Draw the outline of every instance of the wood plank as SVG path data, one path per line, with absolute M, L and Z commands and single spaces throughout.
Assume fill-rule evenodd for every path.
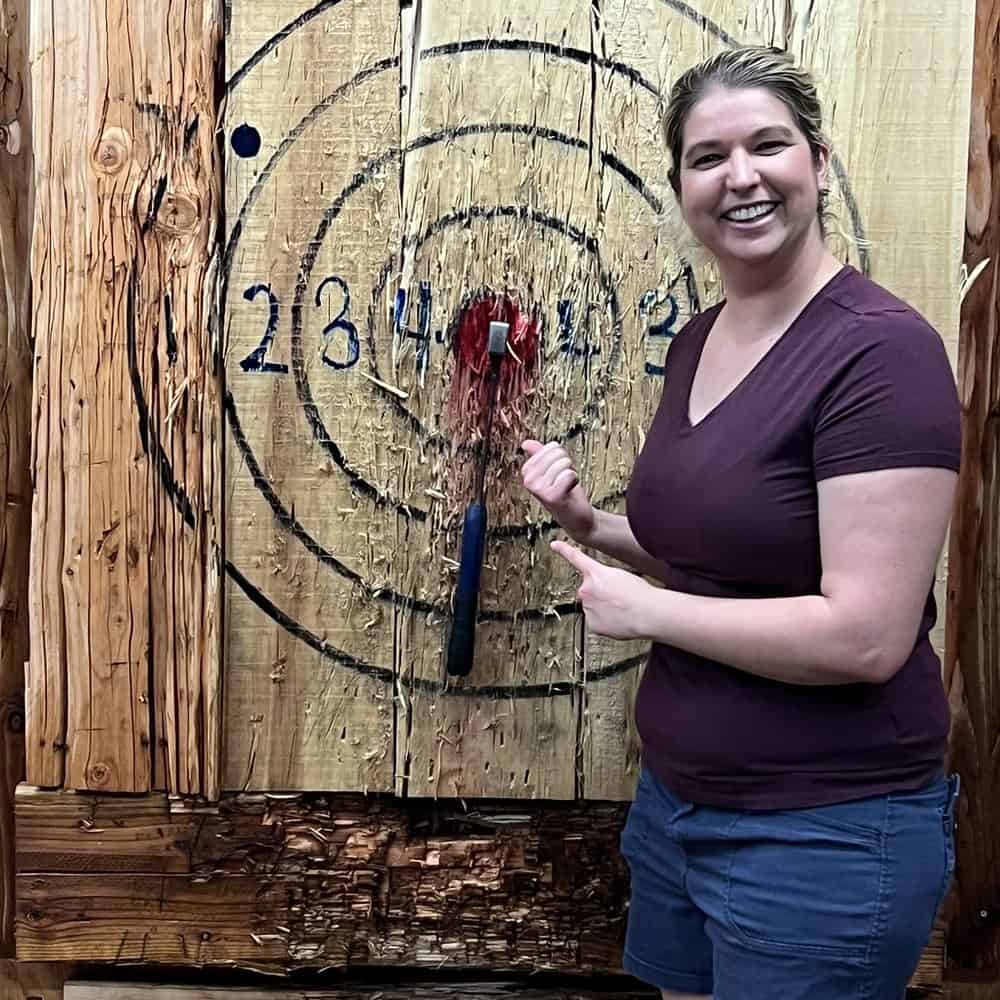
M 61 350 L 49 350 L 50 340 L 58 337 L 58 324 L 74 321 L 73 311 L 80 298 L 80 273 L 66 263 L 53 264 L 51 275 L 45 273 L 46 260 L 70 251 L 68 246 L 49 246 L 52 235 L 68 226 L 61 179 L 49 180 L 52 165 L 61 158 L 65 141 L 44 127 L 33 144 L 36 222 L 31 247 L 31 277 L 35 285 L 31 321 L 36 345 L 32 469 L 53 470 L 36 476 L 32 510 L 46 512 L 47 531 L 44 526 L 32 528 L 30 566 L 32 583 L 29 589 L 30 661 L 26 666 L 26 769 L 32 783 L 50 787 L 62 785 L 65 769 L 67 695 L 66 654 L 66 613 L 63 589 L 63 540 L 57 528 L 66 521 L 63 478 L 55 473 L 63 467 L 64 443 L 61 385 L 63 380 Z M 56 96 L 54 49 L 49 44 L 47 61 L 32 61 L 30 94 L 51 88 L 53 101 Z M 30 38 L 32 55 L 40 49 L 38 41 L 46 32 L 41 17 Z M 54 393 L 46 390 L 49 380 L 59 383 Z
M 141 121 L 130 81 L 122 78 L 132 56 L 125 20 L 119 37 L 121 4 L 81 3 L 68 15 L 36 7 L 31 31 L 34 113 L 45 125 L 36 146 L 36 222 L 32 259 L 36 345 L 35 501 L 32 539 L 34 604 L 30 680 L 34 704 L 65 691 L 66 720 L 56 717 L 52 731 L 37 731 L 35 716 L 29 712 L 29 778 L 37 784 L 59 783 L 63 775 L 57 759 L 65 746 L 66 783 L 74 787 L 144 791 L 150 784 L 148 649 L 148 563 L 139 556 L 148 546 L 148 494 L 146 468 L 131 406 L 128 355 L 128 290 L 136 270 L 131 195 L 142 182 Z M 81 149 L 95 151 L 81 165 Z
M 73 966 L 60 963 L 33 963 L 10 961 L 0 961 L 0 996 L 5 1000 L 64 1000 L 64 988 L 66 980 L 75 971 Z
M 31 29 L 35 112 L 48 123 L 36 153 L 37 223 L 33 248 L 34 326 L 37 335 L 32 635 L 29 710 L 29 776 L 35 784 L 52 785 L 64 781 L 69 787 L 142 792 L 152 785 L 150 697 L 156 698 L 161 784 L 187 792 L 215 790 L 218 748 L 218 589 L 219 421 L 212 275 L 219 177 L 215 155 L 215 60 L 220 24 L 214 0 L 185 4 L 92 1 L 55 16 L 55 8 L 38 9 Z M 163 46 L 164 37 L 196 38 L 193 45 Z M 80 149 L 93 151 L 80 165 Z
M 575 64 L 545 54 L 563 44 L 581 52 L 591 44 L 591 4 L 520 1 L 468 8 L 434 2 L 421 4 L 404 175 L 405 246 L 400 288 L 412 298 L 421 286 L 431 294 L 431 342 L 419 353 L 412 341 L 397 338 L 392 360 L 395 381 L 409 393 L 408 407 L 433 435 L 428 461 L 408 465 L 410 492 L 437 497 L 433 519 L 408 526 L 398 565 L 404 591 L 426 593 L 437 614 L 416 609 L 402 618 L 397 647 L 398 668 L 412 690 L 397 755 L 409 795 L 571 798 L 579 792 L 575 746 L 581 708 L 581 617 L 574 607 L 573 576 L 548 549 L 543 512 L 524 495 L 517 470 L 521 436 L 566 435 L 579 455 L 586 455 L 583 430 L 595 422 L 588 406 L 618 372 L 606 362 L 615 333 L 607 324 L 609 279 L 601 270 L 594 233 L 600 210 L 600 159 L 579 136 L 589 118 L 590 75 Z M 515 303 L 537 332 L 510 346 L 524 358 L 504 362 L 487 482 L 491 529 L 482 582 L 475 665 L 470 677 L 441 689 L 464 511 L 470 501 L 482 437 L 481 409 L 468 410 L 469 398 L 486 399 L 479 357 L 463 345 L 463 314 L 492 295 Z M 570 344 L 570 324 L 580 328 L 577 349 Z
M 227 438 L 228 556 L 225 786 L 232 789 L 295 789 L 386 790 L 393 784 L 392 573 L 398 512 L 388 496 L 395 495 L 398 457 L 384 431 L 391 408 L 371 381 L 370 336 L 365 324 L 374 288 L 398 247 L 400 99 L 399 6 L 396 0 L 316 4 L 309 0 L 240 0 L 231 5 L 226 131 L 227 248 L 223 264 L 226 311 Z
M 968 272 L 980 274 L 968 290 L 962 306 L 959 352 L 959 383 L 964 412 L 963 463 L 951 532 L 946 671 L 953 711 L 951 766 L 960 773 L 965 789 L 959 808 L 956 903 L 949 935 L 949 964 L 957 969 L 997 975 L 1000 964 L 1000 773 L 995 748 L 1000 733 L 1000 649 L 997 626 L 1000 612 L 996 582 L 1000 557 L 997 511 L 1000 507 L 1000 439 L 994 415 L 1000 402 L 1000 375 L 997 346 L 1000 339 L 1000 89 L 1000 5 L 982 0 L 977 4 L 964 262 Z
M 0 279 L 0 451 L 0 496 L 4 502 L 0 521 L 0 956 L 13 955 L 13 923 L 14 903 L 13 864 L 15 843 L 13 793 L 24 772 L 24 664 L 28 657 L 28 574 L 30 527 L 31 372 L 32 362 L 29 334 L 28 254 L 30 249 L 32 145 L 27 49 L 28 6 L 25 0 L 14 0 L 0 6 L 0 33 L 6 39 L 0 86 Z
M 623 988 L 619 990 L 593 990 L 569 988 L 533 989 L 517 982 L 484 982 L 408 984 L 400 983 L 346 985 L 338 988 L 300 988 L 208 987 L 192 985 L 156 985 L 143 983 L 89 982 L 68 982 L 64 1000 L 154 1000 L 460 1000 L 586 1000 L 644 1000 L 652 995 L 649 990 Z
M 372 964 L 607 972 L 618 970 L 627 894 L 627 872 L 616 848 L 625 808 L 618 805 L 535 804 L 514 814 L 504 802 L 479 802 L 473 812 L 441 802 L 409 803 L 348 795 L 224 797 L 217 808 L 187 811 L 172 805 L 166 818 L 161 795 L 132 800 L 24 790 L 18 797 L 18 946 L 21 959 L 228 964 L 273 970 L 298 966 Z
M 98 797 L 70 792 L 47 792 L 21 784 L 15 798 L 18 834 L 16 857 L 16 871 L 50 871 L 187 872 L 191 871 L 190 846 L 203 822 L 194 812 L 172 812 L 168 796 L 155 794 L 132 797 Z
M 142 346 L 138 361 L 144 404 L 135 399 L 141 436 L 149 454 L 150 540 L 149 565 L 151 646 L 156 734 L 155 787 L 182 794 L 218 796 L 221 776 L 222 455 L 221 332 L 218 311 L 218 285 L 222 168 L 217 132 L 222 93 L 218 84 L 223 8 L 219 0 L 138 5 L 132 0 L 129 11 L 137 43 L 148 54 L 144 77 L 134 81 L 134 98 L 155 108 L 145 113 L 152 200 L 147 217 L 133 236 L 142 249 L 137 270 L 134 322 Z M 162 58 L 162 38 L 185 39 L 185 44 L 169 46 Z
M 995 981 L 985 982 L 967 982 L 950 979 L 945 982 L 943 995 L 946 1000 L 1000 1000 L 1000 982 Z

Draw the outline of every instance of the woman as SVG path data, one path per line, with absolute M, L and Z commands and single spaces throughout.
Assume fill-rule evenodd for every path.
M 833 256 L 823 242 L 823 207 L 830 161 L 814 84 L 805 72 L 776 50 L 739 47 L 686 72 L 673 89 L 664 122 L 672 185 L 691 233 L 716 257 L 726 301 L 692 319 L 670 347 L 661 402 L 627 489 L 627 517 L 594 510 L 563 447 L 526 440 L 523 484 L 579 545 L 595 548 L 663 584 L 597 562 L 567 542 L 552 544 L 582 575 L 579 595 L 591 630 L 617 639 L 651 639 L 652 650 L 637 698 L 636 718 L 643 745 L 643 769 L 622 842 L 633 875 L 625 967 L 672 998 L 775 1000 L 903 997 L 952 874 L 955 783 L 943 771 L 949 715 L 936 656 L 927 637 L 936 617 L 932 586 L 953 498 L 960 453 L 960 416 L 953 376 L 940 338 L 914 310 Z

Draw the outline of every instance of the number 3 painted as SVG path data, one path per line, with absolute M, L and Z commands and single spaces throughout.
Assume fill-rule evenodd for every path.
M 317 289 L 315 301 L 317 307 L 321 307 L 323 290 L 331 283 L 339 287 L 343 296 L 342 307 L 334 320 L 326 325 L 323 330 L 324 345 L 321 357 L 323 363 L 336 370 L 342 370 L 350 368 L 356 364 L 360 355 L 360 347 L 357 327 L 346 318 L 350 303 L 350 294 L 346 282 L 338 276 L 332 275 L 325 279 Z M 327 354 L 336 331 L 342 331 L 346 334 L 347 350 L 346 360 L 338 361 Z

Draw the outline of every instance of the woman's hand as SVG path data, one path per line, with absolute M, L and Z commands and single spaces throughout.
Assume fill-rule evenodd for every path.
M 607 566 L 591 558 L 573 546 L 561 541 L 551 542 L 551 548 L 568 562 L 581 574 L 582 580 L 578 592 L 578 598 L 582 604 L 588 630 L 618 640 L 649 638 L 651 608 L 658 590 L 643 579 L 627 571 Z
M 586 543 L 594 528 L 596 520 L 595 510 L 579 482 L 579 478 L 572 461 L 564 448 L 556 442 L 543 443 L 530 439 L 523 442 L 521 448 L 529 456 L 521 470 L 523 485 L 546 509 L 557 523 L 573 538 L 582 543 Z

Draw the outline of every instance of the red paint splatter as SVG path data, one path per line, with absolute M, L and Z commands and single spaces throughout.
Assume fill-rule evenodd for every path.
M 455 341 L 455 358 L 448 412 L 452 433 L 465 440 L 475 439 L 484 432 L 490 392 L 488 343 L 490 322 L 508 323 L 507 349 L 500 368 L 493 433 L 503 437 L 505 431 L 520 432 L 522 403 L 535 382 L 540 331 L 538 318 L 523 311 L 519 305 L 507 297 L 489 295 L 476 300 L 463 311 L 458 323 Z

